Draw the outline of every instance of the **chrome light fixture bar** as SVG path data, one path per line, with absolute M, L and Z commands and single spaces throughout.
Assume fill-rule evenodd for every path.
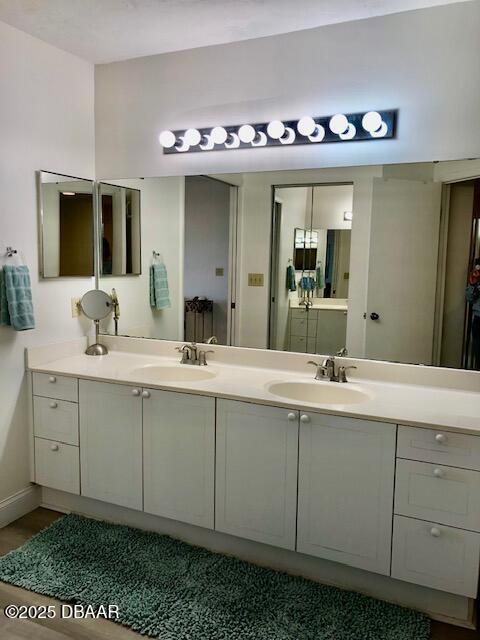
M 180 130 L 165 130 L 160 133 L 159 138 L 164 154 L 239 149 L 258 147 L 287 146 L 291 145 L 374 140 L 395 138 L 398 110 L 382 110 L 347 114 L 339 113 L 329 116 L 312 117 L 307 115 L 297 120 L 274 120 L 269 122 L 228 126 L 218 126 Z

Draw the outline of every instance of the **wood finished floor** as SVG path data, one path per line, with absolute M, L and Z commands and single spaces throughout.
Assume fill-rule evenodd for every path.
M 7 619 L 2 611 L 7 604 L 28 605 L 60 605 L 58 600 L 46 597 L 0 582 L 0 640 L 7 640 L 139 640 L 144 637 L 113 622 L 106 620 L 84 620 L 58 619 L 32 621 Z M 39 508 L 0 530 L 0 556 L 21 545 L 36 533 L 50 524 L 63 514 L 45 509 Z M 480 640 L 480 633 L 455 627 L 449 625 L 433 622 L 431 640 Z

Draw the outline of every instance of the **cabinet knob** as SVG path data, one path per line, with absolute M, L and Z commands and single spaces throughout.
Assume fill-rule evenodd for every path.
M 303 423 L 309 423 L 310 421 L 310 416 L 306 414 L 302 414 L 300 418 L 300 421 Z
M 442 478 L 444 476 L 444 472 L 443 470 L 439 468 L 435 468 L 433 471 L 433 475 L 438 478 Z
M 54 401 L 50 402 L 50 405 L 49 405 L 51 409 L 56 409 L 58 407 L 58 403 Z
M 289 412 L 287 417 L 289 421 L 295 421 L 297 417 L 296 413 L 292 412 Z
M 51 383 L 55 383 L 56 381 L 56 377 L 54 376 L 49 376 L 49 382 Z
M 441 533 L 440 529 L 437 527 L 432 527 L 430 530 L 431 537 L 432 536 L 437 538 L 440 537 Z
M 150 398 L 150 394 L 151 395 L 149 391 L 145 390 L 142 393 L 142 397 L 145 398 Z
M 436 442 L 440 443 L 441 444 L 445 443 L 447 439 L 447 436 L 441 433 L 437 434 L 436 434 L 435 438 Z
M 59 445 L 57 444 L 52 444 L 50 448 L 52 452 L 53 451 L 58 451 L 59 449 Z
M 134 396 L 138 396 L 136 397 L 140 396 L 140 390 L 135 388 L 133 389 L 132 390 L 132 395 Z

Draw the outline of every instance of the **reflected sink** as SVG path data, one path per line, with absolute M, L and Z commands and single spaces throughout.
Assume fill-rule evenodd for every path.
M 272 384 L 268 387 L 269 392 L 280 397 L 295 401 L 312 403 L 317 404 L 332 404 L 341 405 L 362 403 L 371 399 L 371 395 L 347 384 L 340 383 L 316 382 L 280 382 Z
M 132 373 L 138 381 L 144 381 L 153 383 L 158 382 L 192 382 L 206 380 L 214 378 L 217 374 L 209 369 L 208 367 L 191 365 L 145 365 L 145 366 L 134 368 Z

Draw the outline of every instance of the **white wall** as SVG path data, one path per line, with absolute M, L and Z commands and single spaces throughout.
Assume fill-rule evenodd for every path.
M 19 333 L 8 327 L 0 327 L 0 500 L 28 486 L 27 398 L 24 377 L 24 347 L 71 339 L 84 335 L 90 324 L 71 318 L 70 297 L 81 295 L 94 285 L 90 278 L 38 281 L 37 207 L 35 170 L 43 169 L 88 178 L 94 178 L 94 86 L 92 65 L 6 25 L 0 22 L 0 208 L 0 253 L 6 245 L 12 245 L 22 253 L 31 273 L 36 321 L 36 330 Z
M 480 128 L 475 126 L 480 106 L 480 85 L 478 81 L 478 34 L 480 30 L 480 3 L 476 1 L 431 8 L 241 42 L 143 58 L 96 67 L 96 142 L 98 175 L 107 177 L 171 175 L 268 170 L 457 159 L 477 156 L 480 146 Z M 172 155 L 163 155 L 157 139 L 161 129 L 268 121 L 274 118 L 286 118 L 396 107 L 400 109 L 397 140 L 358 142 Z
M 213 333 L 221 344 L 227 344 L 227 315 L 229 260 L 230 186 L 201 175 L 185 179 L 185 220 L 184 297 L 188 298 L 203 296 L 213 301 Z M 216 275 L 216 268 L 223 268 L 223 276 Z
M 336 185 L 334 186 L 320 186 L 314 188 L 312 228 L 317 229 L 351 229 L 352 222 L 344 220 L 344 213 L 353 209 L 353 189 L 352 185 Z
M 178 340 L 183 338 L 183 239 L 184 217 L 184 177 L 142 179 L 111 181 L 121 186 L 141 190 L 141 252 L 142 274 L 137 276 L 132 275 L 119 277 L 107 276 L 100 278 L 99 287 L 110 293 L 114 287 L 120 303 L 119 335 L 125 335 Z M 149 270 L 152 260 L 152 251 L 160 252 L 167 270 L 171 308 L 152 311 L 149 300 Z M 109 316 L 101 325 L 101 330 L 113 335 L 114 329 L 113 317 Z

